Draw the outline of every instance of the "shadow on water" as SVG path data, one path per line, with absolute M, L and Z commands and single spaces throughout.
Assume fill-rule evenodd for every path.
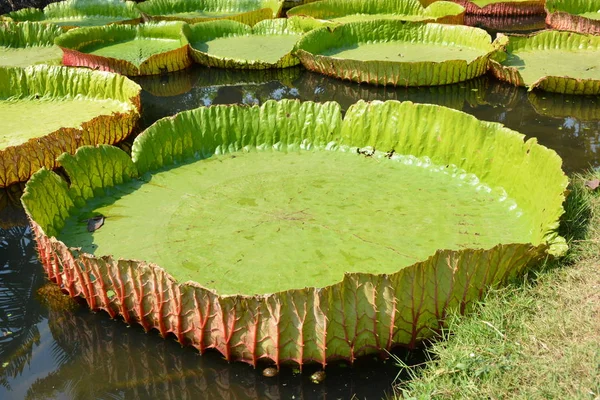
M 76 399 L 184 399 L 188 398 L 273 399 L 285 398 L 308 399 L 380 399 L 389 393 L 398 370 L 391 361 L 360 360 L 354 368 L 332 365 L 327 371 L 328 378 L 320 386 L 310 382 L 309 376 L 318 367 L 308 367 L 300 375 L 287 367 L 275 378 L 262 377 L 261 371 L 240 363 L 227 364 L 218 353 L 210 352 L 201 356 L 191 348 L 182 348 L 172 340 L 164 340 L 153 332 L 146 334 L 138 326 L 128 327 L 122 322 L 110 320 L 105 313 L 94 314 L 81 307 L 72 312 L 40 300 L 35 294 L 45 280 L 36 255 L 27 221 L 18 201 L 23 185 L 17 185 L 1 191 L 0 199 L 0 399 L 42 399 L 53 398 Z M 163 76 L 136 78 L 142 86 L 143 128 L 160 118 L 203 105 L 239 103 L 248 105 L 261 104 L 270 99 L 290 99 L 339 102 L 344 110 L 359 100 L 393 100 L 440 104 L 470 113 L 483 120 L 500 122 L 557 151 L 563 158 L 565 171 L 573 172 L 599 166 L 598 142 L 600 133 L 600 96 L 568 96 L 539 92 L 531 92 L 502 83 L 486 76 L 459 84 L 426 88 L 400 88 L 378 87 L 340 81 L 297 68 L 277 71 L 234 71 L 194 67 L 187 70 Z M 399 354 L 410 364 L 421 362 L 423 352 Z M 121 147 L 129 149 L 131 139 Z

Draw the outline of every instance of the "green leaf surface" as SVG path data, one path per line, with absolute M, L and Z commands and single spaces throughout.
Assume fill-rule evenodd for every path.
M 139 9 L 153 19 L 160 20 L 182 20 L 190 23 L 203 22 L 218 19 L 229 19 L 250 25 L 253 25 L 262 20 L 266 19 L 277 18 L 281 12 L 283 1 L 279 0 L 248 0 L 244 1 L 230 0 L 151 0 L 137 4 Z
M 374 0 L 324 0 L 295 7 L 287 11 L 288 17 L 295 16 L 309 17 L 322 20 L 328 20 L 338 23 L 343 23 L 361 21 L 372 19 L 395 19 L 409 21 L 440 22 L 461 24 L 464 12 L 464 8 L 457 4 L 446 1 L 441 1 L 433 3 L 427 7 L 423 7 L 418 0 L 388 0 L 384 1 Z
M 175 71 L 188 67 L 191 63 L 187 49 L 188 42 L 184 32 L 186 25 L 182 22 L 161 22 L 135 26 L 129 25 L 114 25 L 98 27 L 82 28 L 68 32 L 56 39 L 56 44 L 62 48 L 65 54 L 63 61 L 65 65 L 74 66 L 84 66 L 116 72 L 127 75 L 151 75 Z
M 37 66 L 24 69 L 16 68 L 0 68 L 0 118 L 3 123 L 3 129 L 0 135 L 0 182 L 3 186 L 26 179 L 36 170 L 43 166 L 52 169 L 55 165 L 55 158 L 65 151 L 74 152 L 77 147 L 84 144 L 113 143 L 122 139 L 130 133 L 139 117 L 139 86 L 123 77 L 107 73 L 57 67 Z
M 497 61 L 491 61 L 492 70 L 496 76 L 511 83 L 532 89 L 537 88 L 550 91 L 569 94 L 600 94 L 600 70 L 598 62 L 600 58 L 600 37 L 592 35 L 579 34 L 570 32 L 544 31 L 539 33 L 522 36 L 510 36 L 505 48 L 504 56 Z
M 13 23 L 9 21 L 0 22 L 0 66 L 9 67 L 24 67 L 36 64 L 42 64 L 57 65 L 61 63 L 62 55 L 60 48 L 54 45 L 54 39 L 63 33 L 62 29 L 55 25 L 26 22 L 18 23 Z
M 113 0 L 67 0 L 62 2 L 50 3 L 42 10 L 31 8 L 27 8 L 6 14 L 6 16 L 15 21 L 32 21 L 55 24 L 66 29 L 85 26 L 98 26 L 116 23 L 122 23 L 137 22 L 141 21 L 141 15 L 133 1 Z
M 284 68 L 299 65 L 299 60 L 291 54 L 303 34 L 323 24 L 311 19 L 293 17 L 288 19 L 273 19 L 261 21 L 253 27 L 233 21 L 223 20 L 196 24 L 191 26 L 189 36 L 191 55 L 197 63 L 213 67 L 251 69 Z
M 481 75 L 485 72 L 489 55 L 495 50 L 486 31 L 475 28 L 437 24 L 421 24 L 390 20 L 360 22 L 345 24 L 332 29 L 327 27 L 317 29 L 307 34 L 298 44 L 296 54 L 306 68 L 328 75 L 355 81 L 386 85 L 421 86 L 438 85 L 459 82 Z

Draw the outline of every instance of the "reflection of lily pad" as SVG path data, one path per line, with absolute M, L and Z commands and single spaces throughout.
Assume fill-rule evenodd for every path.
M 143 90 L 154 96 L 163 97 L 167 97 L 176 96 L 190 91 L 201 72 L 201 68 L 192 68 L 184 70 L 176 71 L 167 74 L 155 75 L 150 75 L 134 77 L 133 80 L 141 86 Z
M 34 66 L 25 69 L 15 68 L 0 68 L 0 119 L 2 123 L 0 134 L 0 186 L 6 186 L 12 183 L 25 180 L 40 167 L 54 168 L 56 156 L 66 151 L 74 152 L 77 147 L 88 144 L 115 143 L 130 134 L 139 117 L 139 86 L 124 77 L 107 73 L 61 67 Z
M 61 2 L 48 4 L 43 10 L 32 8 L 28 8 L 6 14 L 6 16 L 16 21 L 32 21 L 56 24 L 66 29 L 85 26 L 98 26 L 116 23 L 136 23 L 141 21 L 141 16 L 133 1 L 111 0 L 68 0 Z
M 82 66 L 134 76 L 141 75 L 151 75 L 180 70 L 188 67 L 192 62 L 188 54 L 188 43 L 183 31 L 184 23 L 180 22 L 164 22 L 153 24 L 145 24 L 136 26 L 126 25 L 114 25 L 103 27 L 82 28 L 68 32 L 56 39 L 56 43 L 64 50 L 63 64 L 70 66 Z
M 582 121 L 600 121 L 600 98 L 596 96 L 583 96 L 554 93 L 543 93 L 529 92 L 528 98 L 533 107 L 538 114 L 554 118 L 575 118 Z
M 426 86 L 448 84 L 467 80 L 485 74 L 488 57 L 494 50 L 489 36 L 485 31 L 470 27 L 438 24 L 420 24 L 391 20 L 350 23 L 338 26 L 332 29 L 328 27 L 316 29 L 306 35 L 298 44 L 296 54 L 307 69 L 343 79 L 385 85 L 412 86 Z
M 496 16 L 517 15 L 537 15 L 544 14 L 544 6 L 545 0 L 449 0 L 462 5 L 465 9 L 467 15 L 472 14 Z M 421 2 L 425 4 L 429 4 L 437 0 L 422 0 Z
M 291 54 L 300 38 L 307 32 L 322 25 L 313 19 L 295 18 L 286 19 L 282 18 L 265 20 L 258 23 L 253 27 L 238 22 L 225 20 L 200 23 L 191 26 L 189 36 L 191 54 L 195 62 L 212 67 L 250 69 L 285 68 L 300 64 L 298 59 Z
M 302 97 L 321 101 L 336 101 L 344 111 L 359 100 L 371 101 L 378 100 L 383 101 L 392 100 L 434 104 L 461 110 L 466 105 L 476 106 L 487 103 L 484 98 L 489 81 L 485 76 L 454 84 L 426 87 L 378 87 L 370 85 L 357 85 L 351 82 L 341 82 L 319 74 L 311 73 L 305 73 L 294 83 Z
M 463 23 L 464 8 L 456 4 L 446 1 L 436 2 L 424 8 L 418 0 L 324 0 L 292 8 L 287 12 L 287 16 L 301 16 L 341 23 L 360 21 L 371 19 L 395 19 L 409 21 L 434 22 L 459 24 Z
M 243 1 L 235 0 L 151 0 L 138 4 L 139 9 L 153 19 L 158 20 L 181 20 L 190 23 L 202 22 L 219 19 L 228 19 L 251 25 L 265 19 L 270 19 L 278 17 L 281 12 L 283 2 L 280 0 L 247 0 Z
M 42 24 L 25 22 L 17 24 L 10 22 L 0 22 L 0 66 L 23 67 L 36 64 L 61 64 L 62 52 L 58 47 L 54 45 L 54 39 L 62 34 L 62 30 L 58 26 L 50 24 Z
M 158 122 L 135 139 L 132 158 L 112 146 L 84 147 L 74 156 L 62 155 L 59 160 L 70 178 L 70 185 L 53 173 L 43 169 L 32 177 L 22 198 L 48 275 L 73 296 L 82 295 L 92 309 L 102 309 L 148 328 L 155 328 L 201 350 L 214 347 L 229 360 L 241 360 L 255 365 L 260 358 L 302 364 L 309 361 L 323 364 L 335 358 L 348 359 L 389 348 L 400 343 L 411 346 L 433 334 L 451 310 L 464 311 L 470 302 L 480 298 L 488 285 L 499 284 L 545 256 L 546 251 L 565 251 L 556 231 L 567 182 L 557 154 L 500 125 L 477 120 L 470 115 L 437 106 L 392 102 L 368 104 L 360 101 L 342 117 L 337 103 L 266 102 L 262 107 L 221 106 L 195 109 Z M 103 228 L 90 234 L 79 217 L 99 212 L 107 217 Z
M 548 91 L 571 94 L 600 94 L 600 36 L 588 35 L 569 32 L 549 31 L 544 31 L 530 35 L 498 36 L 496 42 L 504 47 L 504 52 L 500 52 L 495 55 L 495 60 L 490 60 L 491 70 L 496 77 L 518 86 L 526 86 L 530 90 L 537 88 Z
M 187 76 L 193 75 L 193 87 L 187 92 L 166 99 L 160 98 L 158 94 L 150 95 L 142 92 L 142 105 L 144 111 L 142 117 L 142 126 L 147 127 L 159 119 L 180 112 L 196 108 L 200 106 L 209 106 L 215 104 L 243 104 L 250 105 L 261 104 L 268 100 L 293 99 L 307 99 L 311 97 L 302 97 L 294 85 L 295 80 L 307 71 L 301 67 L 278 69 L 253 70 L 210 68 L 196 66 L 185 71 Z M 140 82 L 143 88 L 148 90 L 144 83 Z M 164 77 L 173 75 L 169 74 Z
M 600 0 L 546 0 L 546 22 L 550 27 L 561 30 L 575 31 L 581 33 L 600 34 Z
M 27 226 L 28 222 L 22 206 L 20 202 L 20 198 L 23 193 L 24 187 L 24 183 L 17 183 L 6 187 L 0 188 L 0 229 L 6 230 L 16 226 L 20 226 L 24 227 Z

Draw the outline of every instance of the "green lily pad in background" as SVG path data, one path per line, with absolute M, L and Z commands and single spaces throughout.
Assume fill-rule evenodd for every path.
M 384 85 L 413 86 L 427 86 L 454 83 L 474 78 L 486 73 L 488 56 L 495 50 L 488 34 L 481 29 L 463 26 L 436 24 L 423 24 L 392 20 L 381 20 L 350 23 L 331 28 L 327 27 L 316 29 L 309 33 L 298 43 L 296 54 L 307 69 L 342 79 Z
M 288 17 L 295 16 L 309 17 L 321 20 L 326 20 L 338 23 L 343 23 L 368 20 L 369 19 L 395 19 L 409 21 L 432 22 L 459 24 L 463 23 L 464 8 L 456 4 L 446 1 L 436 2 L 424 8 L 418 0 L 324 0 L 295 7 L 287 11 Z
M 191 65 L 192 61 L 188 53 L 188 42 L 183 30 L 185 23 L 181 22 L 161 22 L 134 26 L 130 25 L 113 25 L 101 27 L 82 28 L 68 32 L 56 39 L 55 43 L 64 51 L 63 64 L 70 66 L 82 66 L 119 73 L 132 76 L 160 74 L 184 69 Z
M 554 152 L 498 124 L 479 121 L 470 115 L 438 106 L 395 102 L 357 103 L 343 117 L 337 103 L 267 102 L 261 107 L 219 106 L 191 110 L 157 122 L 134 141 L 132 157 L 111 146 L 81 148 L 75 156 L 61 155 L 60 162 L 70 178 L 70 185 L 53 173 L 42 169 L 30 179 L 22 199 L 30 220 L 47 275 L 74 296 L 83 296 L 92 309 L 101 309 L 164 335 L 172 332 L 180 343 L 193 345 L 201 351 L 214 347 L 229 360 L 241 360 L 254 365 L 263 357 L 279 363 L 322 363 L 341 358 L 350 360 L 400 344 L 414 346 L 443 326 L 443 317 L 452 310 L 463 312 L 491 286 L 505 281 L 550 252 L 562 253 L 565 243 L 556 235 L 567 179 Z M 89 233 L 86 220 L 102 213 L 105 225 Z
M 26 68 L 0 68 L 0 119 L 2 126 L 0 133 L 0 186 L 7 186 L 12 183 L 26 180 L 41 167 L 52 168 L 56 166 L 56 157 L 63 152 L 73 152 L 82 145 L 118 142 L 130 134 L 139 119 L 140 95 L 141 87 L 122 76 L 109 73 L 55 66 L 51 67 L 40 65 Z
M 62 27 L 66 30 L 77 27 L 88 26 L 98 26 L 119 23 L 137 23 L 141 22 L 141 14 L 133 1 L 111 0 L 68 0 L 61 2 L 48 4 L 43 10 L 32 8 L 28 8 L 6 14 L 6 17 L 18 22 L 25 21 L 31 21 L 56 24 Z
M 550 27 L 561 30 L 575 31 L 581 33 L 600 34 L 600 0 L 546 0 L 546 22 Z
M 264 20 L 258 23 L 253 27 L 234 21 L 223 20 L 200 23 L 191 26 L 188 35 L 191 55 L 195 62 L 207 66 L 225 68 L 252 69 L 285 68 L 300 64 L 300 62 L 292 53 L 297 43 L 305 33 L 323 24 L 312 19 L 294 17 L 287 19 L 283 18 L 277 19 Z
M 281 12 L 283 1 L 279 0 L 246 0 L 242 1 L 236 0 L 150 0 L 137 5 L 140 10 L 154 20 L 181 20 L 190 23 L 202 22 L 219 19 L 228 19 L 251 25 L 265 19 L 277 18 Z
M 513 35 L 509 36 L 499 35 L 495 42 L 505 51 L 499 51 L 490 62 L 490 69 L 497 78 L 518 86 L 525 86 L 532 90 L 536 88 L 548 91 L 569 94 L 584 94 L 595 95 L 600 94 L 600 36 L 580 34 L 571 32 L 549 31 L 544 31 L 528 35 Z
M 464 7 L 467 15 L 471 14 L 497 16 L 495 17 L 513 15 L 544 15 L 544 6 L 545 0 L 450 0 Z M 420 0 L 424 5 L 428 5 L 438 0 Z
M 60 48 L 54 45 L 54 39 L 63 33 L 61 28 L 52 24 L 42 24 L 26 22 L 20 23 L 15 23 L 8 21 L 0 22 L 0 66 L 17 67 L 24 67 L 36 64 L 60 65 L 62 58 L 62 52 Z

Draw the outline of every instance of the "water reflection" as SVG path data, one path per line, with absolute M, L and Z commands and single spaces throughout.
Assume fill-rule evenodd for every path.
M 65 353 L 71 355 L 70 359 L 48 375 L 33 382 L 26 395 L 27 399 L 65 398 L 74 399 L 110 398 L 115 399 L 278 399 L 286 398 L 305 399 L 350 398 L 354 395 L 364 399 L 377 387 L 379 399 L 384 395 L 382 387 L 390 388 L 396 369 L 380 362 L 370 364 L 373 369 L 359 368 L 363 376 L 349 379 L 353 372 L 348 368 L 333 368 L 328 371 L 329 377 L 322 386 L 309 383 L 308 372 L 299 373 L 286 369 L 276 378 L 264 378 L 259 371 L 240 363 L 227 364 L 217 352 L 210 352 L 201 356 L 189 348 L 182 348 L 172 340 L 164 340 L 155 334 L 146 334 L 136 326 L 128 327 L 122 322 L 95 315 L 83 310 L 74 313 L 50 309 L 48 323 L 54 339 Z

